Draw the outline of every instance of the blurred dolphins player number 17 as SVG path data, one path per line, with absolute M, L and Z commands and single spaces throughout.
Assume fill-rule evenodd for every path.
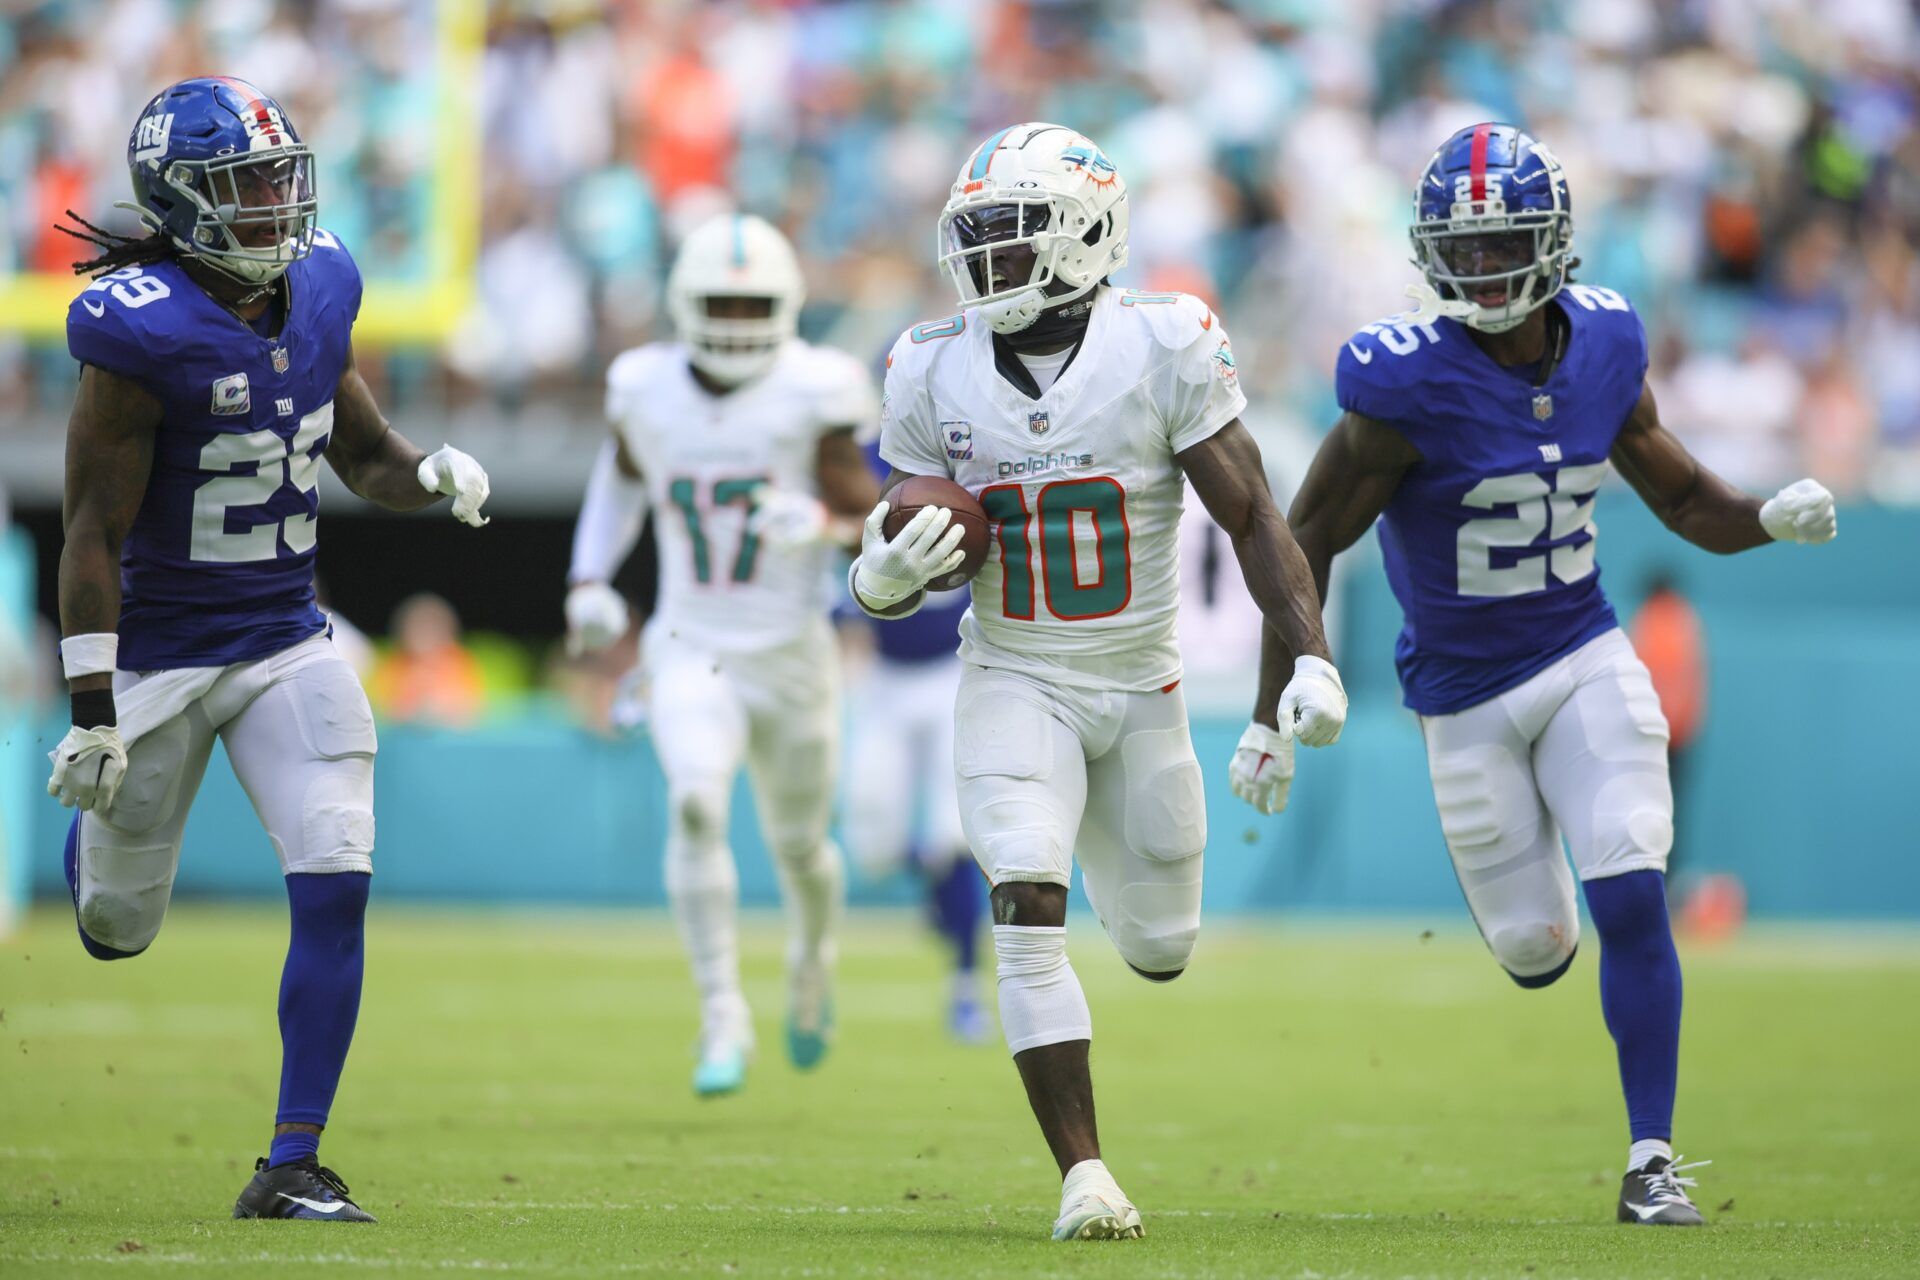
M 684 518 L 692 548 L 696 581 L 704 584 L 712 582 L 711 546 L 705 532 L 695 479 L 680 476 L 669 484 L 669 497 Z M 754 495 L 768 480 L 764 476 L 724 478 L 714 481 L 711 488 L 711 502 L 714 507 L 740 504 L 750 521 L 755 504 Z M 753 579 L 761 543 L 759 537 L 743 524 L 742 537 L 734 558 L 729 577 L 730 582 L 743 583 Z
M 1125 514 L 1125 492 L 1118 482 L 1107 476 L 1052 482 L 1041 488 L 1030 512 L 1024 488 L 1019 485 L 992 485 L 979 495 L 988 519 L 996 524 L 1003 569 L 1003 614 L 1010 619 L 1034 620 L 1035 612 L 1033 513 L 1039 514 L 1039 555 L 1044 596 L 1049 614 L 1061 620 L 1076 621 L 1112 616 L 1125 608 L 1131 597 L 1130 531 Z M 1090 583 L 1082 580 L 1075 515 L 1089 515 L 1098 573 Z

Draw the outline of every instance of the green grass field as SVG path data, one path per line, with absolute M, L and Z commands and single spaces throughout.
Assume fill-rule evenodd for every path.
M 226 1213 L 267 1138 L 278 1074 L 273 1012 L 284 926 L 275 910 L 181 907 L 148 956 L 105 966 L 83 956 L 65 912 L 41 911 L 0 956 L 0 1275 L 326 1275 L 510 1271 L 538 1276 L 623 1274 L 1658 1277 L 1916 1276 L 1920 1266 L 1920 934 L 1760 929 L 1728 948 L 1690 952 L 1679 1149 L 1712 1160 L 1698 1196 L 1714 1225 L 1693 1233 L 1615 1226 L 1611 1214 L 1626 1141 L 1589 953 L 1557 988 L 1528 994 L 1511 986 L 1463 930 L 1423 940 L 1422 925 L 1214 927 L 1187 979 L 1160 989 L 1128 976 L 1095 929 L 1076 930 L 1075 954 L 1094 1009 L 1096 1083 L 1108 1161 L 1146 1216 L 1145 1241 L 1061 1246 L 1047 1241 L 1058 1185 L 1003 1050 L 952 1046 L 940 1032 L 937 954 L 903 916 L 855 917 L 844 950 L 840 1044 L 821 1072 L 801 1078 L 781 1058 L 778 924 L 763 918 L 748 930 L 748 973 L 764 1050 L 743 1096 L 701 1104 L 687 1089 L 693 1012 L 670 927 L 661 916 L 376 912 L 360 1032 L 323 1151 L 380 1225 L 232 1222 Z

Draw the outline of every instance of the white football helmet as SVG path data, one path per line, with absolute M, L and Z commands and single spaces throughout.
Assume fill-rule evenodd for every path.
M 1032 325 L 1043 311 L 1078 299 L 1127 262 L 1128 214 L 1125 184 L 1114 165 L 1090 139 L 1061 125 L 1026 123 L 999 130 L 976 148 L 961 169 L 938 221 L 937 256 L 964 304 L 978 308 L 988 325 L 998 333 L 1016 333 Z
M 731 386 L 756 379 L 771 367 L 781 346 L 795 335 L 805 290 L 798 260 L 787 238 L 769 222 L 754 215 L 726 214 L 705 221 L 685 237 L 667 280 L 667 308 L 696 368 L 716 381 Z M 728 305 L 727 299 L 766 299 L 764 314 L 750 303 Z

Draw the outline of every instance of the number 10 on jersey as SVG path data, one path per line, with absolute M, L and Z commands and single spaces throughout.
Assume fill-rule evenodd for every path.
M 1125 492 L 1118 482 L 1105 476 L 1049 483 L 1041 487 L 1030 508 L 1024 486 L 1001 485 L 985 488 L 979 496 L 987 517 L 998 527 L 997 539 L 1003 574 L 1003 614 L 1011 620 L 1035 619 L 1035 559 L 1037 551 L 1042 591 L 1049 615 L 1060 620 L 1078 621 L 1111 616 L 1125 608 L 1131 597 L 1130 533 L 1125 510 Z

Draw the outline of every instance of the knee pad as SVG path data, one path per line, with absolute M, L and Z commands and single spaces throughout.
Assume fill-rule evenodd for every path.
M 1144 978 L 1165 982 L 1179 976 L 1189 964 L 1199 935 L 1201 887 L 1196 857 L 1194 878 L 1188 883 L 1152 882 L 1123 885 L 1116 899 L 1115 918 L 1106 922 L 1108 934 L 1125 962 Z
M 146 950 L 160 930 L 170 897 L 172 881 L 171 873 L 156 883 L 151 876 L 108 875 L 109 888 L 97 873 L 83 878 L 75 891 L 76 918 L 85 938 L 118 955 L 104 956 L 91 945 L 87 949 L 98 958 L 120 958 Z M 117 869 L 148 863 L 171 866 L 170 852 L 165 846 L 147 849 L 121 848 L 106 853 Z M 89 860 L 99 864 L 102 851 L 96 851 Z
M 737 887 L 737 871 L 727 839 L 727 791 L 723 784 L 672 788 L 669 794 L 670 811 L 664 861 L 666 887 L 669 894 Z
M 341 870 L 370 872 L 375 833 L 373 802 L 373 755 L 353 754 L 329 760 L 308 782 L 301 808 L 301 850 L 283 851 L 283 862 L 288 873 L 326 873 Z
M 1496 959 L 1515 981 L 1523 987 L 1548 986 L 1568 969 L 1578 942 L 1578 921 L 1553 921 L 1537 918 L 1488 923 L 1486 940 Z
M 778 796 L 773 798 L 770 806 L 773 810 L 764 822 L 764 830 L 771 853 L 781 863 L 803 874 L 825 859 L 837 866 L 840 861 L 839 849 L 827 838 L 829 813 L 822 796 L 810 794 L 783 804 Z
M 1671 791 L 1662 772 L 1651 769 L 1637 769 L 1618 773 L 1601 786 L 1594 799 L 1593 849 L 1580 862 L 1583 877 L 1636 870 L 1664 871 L 1673 841 Z
M 730 810 L 730 793 L 729 778 L 715 777 L 676 782 L 669 785 L 669 835 L 695 847 L 723 846 L 727 838 Z
M 377 751 L 377 737 L 368 699 L 356 676 L 344 662 L 326 660 L 301 669 L 292 676 L 298 691 L 291 701 L 300 733 L 317 762 L 305 766 L 310 774 L 301 800 L 299 849 L 281 849 L 283 866 L 288 873 L 371 872 L 371 853 L 374 845 L 373 764 Z
M 1066 928 L 995 925 L 994 930 L 1001 1023 L 1011 1054 L 1056 1043 L 1091 1039 L 1091 1019 L 1084 993 L 1066 955 Z

